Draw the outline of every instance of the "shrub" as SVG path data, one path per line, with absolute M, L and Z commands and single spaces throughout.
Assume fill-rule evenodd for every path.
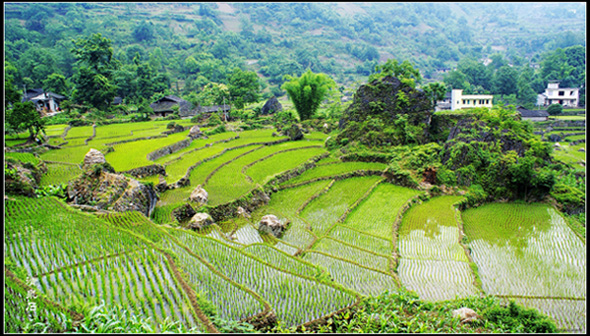
M 490 321 L 503 327 L 502 329 L 518 332 L 535 333 L 553 333 L 557 332 L 557 328 L 554 322 L 534 309 L 524 308 L 514 303 L 514 301 L 511 301 L 507 307 L 495 306 L 484 311 L 483 316 Z
M 558 115 L 562 113 L 563 107 L 559 104 L 552 104 L 547 108 L 547 112 L 551 115 Z
M 212 135 L 221 133 L 226 132 L 226 129 L 224 125 L 221 125 L 210 131 L 206 132 L 207 135 Z
M 217 126 L 222 124 L 222 121 L 218 114 L 214 113 L 212 113 L 212 114 L 209 118 L 207 124 L 207 126 Z

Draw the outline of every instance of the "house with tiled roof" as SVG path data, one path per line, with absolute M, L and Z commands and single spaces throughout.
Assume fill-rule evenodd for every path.
M 516 111 L 520 113 L 521 117 L 521 120 L 527 120 L 535 122 L 542 121 L 547 121 L 549 116 L 548 112 L 547 111 L 539 110 L 529 110 L 521 106 L 517 106 Z
M 66 97 L 52 92 L 46 92 L 42 89 L 29 89 L 24 92 L 21 102 L 31 101 L 34 103 L 36 108 L 41 114 L 43 116 L 49 115 L 61 112 L 59 105 L 61 101 L 65 100 Z
M 165 117 L 175 112 L 174 111 L 173 106 L 179 106 L 178 112 L 181 117 L 192 116 L 196 115 L 197 110 L 193 108 L 191 103 L 179 97 L 172 95 L 168 95 L 156 101 L 149 105 L 153 110 L 155 115 L 158 116 Z

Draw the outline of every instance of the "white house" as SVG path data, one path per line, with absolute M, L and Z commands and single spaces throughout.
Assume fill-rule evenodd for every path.
M 451 110 L 457 110 L 469 108 L 484 107 L 492 107 L 493 95 L 463 95 L 463 89 L 453 89 L 451 95 Z
M 538 95 L 537 105 L 542 106 L 548 106 L 554 104 L 559 104 L 565 107 L 577 107 L 579 102 L 579 88 L 559 88 L 559 81 L 550 81 L 544 93 Z

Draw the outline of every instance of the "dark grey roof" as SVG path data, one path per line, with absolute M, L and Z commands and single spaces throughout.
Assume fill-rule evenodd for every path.
M 230 110 L 231 109 L 230 105 L 229 105 L 225 104 L 227 105 L 223 105 L 203 106 L 199 106 L 199 112 L 205 113 L 214 112 L 225 112 Z
M 37 96 L 43 93 L 44 91 L 44 90 L 40 88 L 38 89 L 29 89 L 25 91 L 21 100 L 21 102 L 24 102 L 29 100 L 33 97 Z
M 517 111 L 521 113 L 521 117 L 525 118 L 544 117 L 548 117 L 549 115 L 547 111 L 539 110 L 529 110 L 522 107 L 517 107 Z
M 173 111 L 172 107 L 178 104 L 179 108 L 179 115 L 184 117 L 196 114 L 195 110 L 190 102 L 176 96 L 170 95 L 164 97 L 153 103 L 149 105 L 155 112 L 160 113 L 164 113 L 168 112 L 172 113 Z
M 66 98 L 67 97 L 51 92 L 46 92 L 42 89 L 28 89 L 23 96 L 22 101 L 23 102 L 30 100 L 32 101 L 36 101 L 48 99 L 51 97 L 57 100 L 62 100 Z M 32 98 L 38 96 L 42 94 L 45 93 L 45 97 L 46 98 L 38 99 L 34 99 Z

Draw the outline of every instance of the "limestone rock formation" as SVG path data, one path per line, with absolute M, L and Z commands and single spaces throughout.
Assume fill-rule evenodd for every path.
M 101 164 L 95 164 L 87 167 L 83 173 L 77 178 L 69 182 L 67 189 L 68 202 L 75 205 L 88 205 L 100 209 L 112 210 L 122 212 L 135 210 L 149 216 L 157 201 L 157 193 L 149 186 L 145 185 L 134 179 L 125 176 L 121 174 L 117 174 L 107 171 Z
M 200 204 L 206 204 L 208 200 L 208 193 L 200 186 L 202 185 L 198 185 L 193 191 L 189 197 L 189 200 Z
M 282 133 L 290 138 L 291 141 L 295 141 L 300 140 L 304 138 L 303 130 L 296 124 L 292 124 L 291 126 L 282 130 Z
M 157 185 L 155 185 L 156 192 L 157 191 L 161 193 L 164 192 L 168 189 L 168 185 L 163 175 L 158 175 L 159 181 Z
M 475 311 L 471 309 L 466 307 L 461 308 L 453 311 L 452 314 L 455 317 L 459 317 L 462 323 L 470 322 L 476 320 L 478 316 L 476 312 Z
M 345 138 L 351 141 L 357 141 L 371 146 L 376 145 L 400 145 L 405 144 L 406 139 L 383 131 L 387 127 L 399 127 L 395 124 L 401 120 L 416 129 L 414 135 L 417 141 L 421 142 L 428 138 L 428 131 L 432 116 L 433 107 L 431 101 L 424 92 L 416 89 L 392 76 L 387 76 L 373 80 L 369 83 L 360 86 L 356 92 L 352 104 L 344 111 L 339 123 L 339 127 L 342 131 L 336 140 L 338 143 Z M 383 125 L 378 129 L 364 123 L 370 119 L 374 121 L 369 124 Z M 377 132 L 378 136 L 369 137 L 365 135 Z
M 106 163 L 106 160 L 103 154 L 99 151 L 95 149 L 91 148 L 87 154 L 85 155 L 82 168 L 85 169 L 89 166 L 96 164 L 101 164 Z
M 276 237 L 280 237 L 286 228 L 286 225 L 281 222 L 275 215 L 270 214 L 262 217 L 259 224 L 259 229 L 261 232 L 265 232 L 272 235 Z
M 15 162 L 10 160 L 5 160 L 5 174 L 4 178 L 5 188 L 4 187 L 5 193 L 25 195 L 31 197 L 35 196 L 34 190 L 37 188 L 40 181 L 41 174 L 37 171 L 36 167 L 27 166 L 27 167 L 19 162 Z
M 267 115 L 282 111 L 282 106 L 278 100 L 275 96 L 274 96 L 267 100 L 267 101 L 263 106 L 261 110 L 261 115 Z
M 212 218 L 209 214 L 205 213 L 197 213 L 193 215 L 188 224 L 188 227 L 194 230 L 200 230 L 214 223 L 213 219 Z
M 459 142 L 479 144 L 489 146 L 496 144 L 503 154 L 509 151 L 515 151 L 518 156 L 522 157 L 527 149 L 526 144 L 516 136 L 512 130 L 504 129 L 499 132 L 499 136 L 493 133 L 484 121 L 476 121 L 471 118 L 467 118 L 457 122 L 456 126 L 451 129 L 448 137 L 442 152 L 442 163 L 444 164 L 451 159 L 451 152 L 453 147 Z M 464 151 L 453 159 L 454 165 L 451 169 L 456 169 L 469 164 L 469 155 L 468 151 Z
M 183 222 L 193 217 L 196 213 L 196 212 L 192 207 L 190 204 L 186 204 L 174 209 L 172 212 L 172 216 L 179 222 Z
M 249 212 L 242 207 L 240 205 L 237 209 L 238 216 L 241 216 L 245 218 L 251 218 L 251 216 Z
M 196 139 L 204 137 L 205 135 L 197 125 L 193 125 L 195 126 L 192 126 L 189 132 L 188 137 L 192 139 Z

